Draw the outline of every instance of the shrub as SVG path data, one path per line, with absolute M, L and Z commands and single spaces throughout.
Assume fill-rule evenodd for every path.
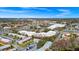
M 37 45 L 37 48 L 40 48 L 48 41 L 44 38 L 40 40 Z

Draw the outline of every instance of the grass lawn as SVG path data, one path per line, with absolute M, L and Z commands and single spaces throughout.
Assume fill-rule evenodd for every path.
M 4 46 L 4 44 L 2 43 L 0 43 L 0 46 Z
M 30 40 L 30 41 L 25 42 L 21 44 L 17 44 L 22 47 L 26 47 L 34 42 L 32 41 L 34 40 Z

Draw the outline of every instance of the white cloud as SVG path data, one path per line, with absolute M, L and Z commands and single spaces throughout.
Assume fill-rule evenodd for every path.
M 53 11 L 51 9 L 40 7 L 34 7 L 32 8 L 38 10 L 49 11 Z
M 69 12 L 69 10 L 65 9 L 58 9 L 58 11 L 65 12 Z
M 0 14 L 0 17 L 4 17 L 2 16 L 6 17 L 51 17 L 49 18 L 56 17 L 64 17 L 70 15 L 71 11 L 67 9 L 57 9 L 59 13 L 56 15 L 47 15 L 49 14 L 45 15 L 40 15 L 42 16 L 34 15 L 35 14 L 27 15 L 29 14 L 26 12 L 31 12 L 33 10 L 26 10 L 30 8 L 21 7 L 27 9 L 25 10 L 12 10 L 0 9 L 0 13 L 6 13 L 4 14 L 6 15 Z M 31 6 L 32 9 L 44 10 L 42 11 L 46 10 L 44 11 L 52 12 L 53 13 L 52 9 L 45 8 L 41 8 L 40 6 L 40 8 L 36 7 L 32 8 Z M 13 14 L 14 13 L 16 14 Z M 24 14 L 25 13 L 27 14 Z M 33 16 L 31 16 L 31 15 L 32 15 Z
M 7 13 L 5 12 L 10 13 L 20 13 L 31 12 L 29 11 L 23 10 L 19 10 L 15 11 L 17 10 L 12 10 L 0 9 L 0 13 L 1 12 Z
M 54 16 L 59 17 L 66 16 L 70 14 L 71 13 L 70 10 L 62 9 L 58 9 L 58 10 L 60 13 Z

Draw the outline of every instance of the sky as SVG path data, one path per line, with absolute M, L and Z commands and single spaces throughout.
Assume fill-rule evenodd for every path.
M 79 18 L 79 7 L 0 7 L 0 18 Z

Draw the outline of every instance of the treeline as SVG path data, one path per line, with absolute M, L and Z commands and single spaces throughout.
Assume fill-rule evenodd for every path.
M 46 20 L 55 21 L 59 21 L 59 22 L 63 21 L 70 22 L 79 22 L 79 18 L 0 18 L 0 21 L 6 22 L 5 21 L 7 22 L 12 21 L 24 21 L 37 20 Z

